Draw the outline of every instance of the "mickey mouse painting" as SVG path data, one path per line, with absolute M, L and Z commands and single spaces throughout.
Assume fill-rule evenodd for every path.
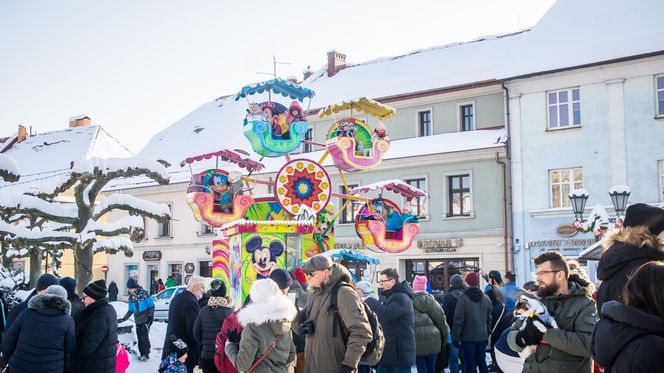
M 259 236 L 255 236 L 247 241 L 246 246 L 246 251 L 252 254 L 253 267 L 257 274 L 257 279 L 264 279 L 268 278 L 270 274 L 277 266 L 276 260 L 284 251 L 284 246 L 280 241 L 274 240 L 269 243 L 269 247 L 264 247 L 262 238 Z

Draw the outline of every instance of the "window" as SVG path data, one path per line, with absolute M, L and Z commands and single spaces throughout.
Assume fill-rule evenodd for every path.
M 214 228 L 210 226 L 205 224 L 201 224 L 200 226 L 199 233 L 201 235 L 210 234 L 214 234 Z
M 657 105 L 656 103 L 657 116 L 664 116 L 664 75 L 661 75 L 656 77 L 656 95 Z
M 566 169 L 550 170 L 551 200 L 551 208 L 569 207 L 570 203 L 568 195 L 571 190 L 583 188 L 583 181 L 582 168 L 575 168 L 571 169 Z
M 449 288 L 451 275 L 460 274 L 472 271 L 478 271 L 480 267 L 478 258 L 461 258 L 459 259 L 427 260 L 406 260 L 406 280 L 412 283 L 415 275 L 422 275 L 427 277 L 430 285 L 434 292 L 440 292 L 447 291 Z
M 427 217 L 428 213 L 425 198 L 419 197 L 413 199 L 409 202 L 410 204 L 411 212 L 418 217 L 423 219 Z M 425 178 L 418 178 L 416 179 L 409 179 L 405 180 L 406 183 L 414 187 L 427 192 L 427 184 Z
M 166 223 L 159 223 L 158 226 L 158 236 L 161 237 L 172 237 L 171 222 L 170 220 Z M 171 217 L 172 215 L 172 204 L 168 203 L 170 204 L 167 204 L 169 208 L 169 211 L 171 211 Z
M 125 265 L 125 279 L 127 279 L 131 278 L 139 282 L 139 265 L 137 264 L 127 264 L 129 265 Z M 126 288 L 124 294 L 128 294 L 128 292 Z
M 664 201 L 664 160 L 660 160 L 659 162 L 658 160 L 659 178 L 659 186 L 660 202 Z
M 302 147 L 302 152 L 305 153 L 312 152 L 313 150 L 313 144 L 303 142 Z M 309 128 L 304 137 L 304 141 L 314 141 L 313 130 L 313 128 Z
M 418 137 L 428 136 L 432 135 L 431 120 L 431 111 L 427 110 L 428 111 L 424 111 L 418 112 Z
M 448 210 L 447 215 L 448 217 L 461 216 L 470 216 L 472 209 L 472 198 L 470 188 L 470 177 L 469 173 L 464 175 L 460 175 L 448 176 Z
M 460 114 L 460 131 L 471 131 L 475 130 L 474 106 L 474 104 L 468 104 L 459 106 Z
M 361 205 L 358 201 L 352 200 L 344 208 L 340 215 L 340 224 L 344 224 L 353 223 L 356 215 Z M 348 190 L 344 186 L 340 186 L 340 194 L 348 194 L 347 191 L 360 186 L 357 184 L 348 184 Z M 347 200 L 342 198 L 341 201 L 341 207 L 345 204 Z
M 183 264 L 179 263 L 174 263 L 176 264 L 169 264 L 168 267 L 168 276 L 171 276 L 174 280 L 176 284 L 176 285 L 180 285 L 183 283 L 182 280 L 182 274 Z
M 175 292 L 176 288 L 168 288 L 157 294 L 155 297 L 156 300 L 163 300 L 161 301 L 169 300 L 173 294 Z
M 200 261 L 199 264 L 199 275 L 202 277 L 206 277 L 211 278 L 212 276 L 212 272 L 211 261 Z
M 567 128 L 581 125 L 580 102 L 580 93 L 579 88 L 550 92 L 547 93 L 549 129 L 554 129 Z

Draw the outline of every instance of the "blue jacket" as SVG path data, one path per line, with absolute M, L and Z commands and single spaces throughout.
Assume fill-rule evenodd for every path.
M 143 288 L 139 287 L 134 293 L 130 293 L 128 299 L 128 310 L 123 318 L 126 320 L 134 313 L 135 324 L 139 325 L 148 323 L 150 318 L 153 318 L 155 306 L 153 299 Z
M 175 352 L 170 354 L 164 359 L 163 359 L 158 369 L 158 372 L 163 373 L 187 373 L 187 368 L 184 363 L 179 361 Z
M 505 284 L 503 291 L 503 295 L 506 307 L 506 311 L 512 312 L 515 308 L 517 296 L 518 291 L 522 290 L 514 283 L 510 283 Z
M 63 372 L 66 366 L 65 358 L 76 349 L 76 342 L 74 322 L 69 314 L 71 310 L 69 302 L 63 298 L 48 294 L 43 294 L 32 297 L 28 304 L 28 309 L 21 313 L 7 331 L 2 348 L 2 352 L 6 361 L 10 360 L 10 372 L 38 372 L 43 373 L 54 372 Z

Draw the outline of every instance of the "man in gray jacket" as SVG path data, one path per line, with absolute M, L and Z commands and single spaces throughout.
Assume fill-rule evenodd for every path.
M 455 310 L 452 337 L 452 341 L 455 347 L 460 347 L 463 359 L 463 372 L 474 372 L 479 368 L 480 373 L 488 373 L 488 368 L 486 362 L 486 348 L 490 332 L 492 317 L 491 319 L 492 305 L 490 299 L 479 288 L 479 274 L 475 272 L 471 272 L 466 275 L 465 280 L 468 286 L 461 297 L 458 300 Z

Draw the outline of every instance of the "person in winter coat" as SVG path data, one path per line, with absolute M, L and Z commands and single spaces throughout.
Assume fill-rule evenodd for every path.
M 302 271 L 310 275 L 308 286 L 309 295 L 304 311 L 300 312 L 295 330 L 301 335 L 306 335 L 305 356 L 305 372 L 354 372 L 357 368 L 360 360 L 372 338 L 371 328 L 364 308 L 352 282 L 350 274 L 346 268 L 334 262 L 327 256 L 320 254 L 309 259 L 302 267 Z M 337 295 L 337 306 L 339 315 L 344 326 L 343 335 L 339 332 L 333 313 L 329 312 L 331 291 L 334 285 L 342 281 L 352 286 L 340 286 Z M 347 343 L 344 343 L 344 336 L 347 336 Z
M 627 207 L 623 228 L 609 232 L 603 242 L 603 246 L 606 250 L 602 255 L 597 267 L 597 278 L 602 281 L 597 293 L 597 308 L 599 312 L 603 303 L 612 300 L 623 302 L 622 293 L 630 275 L 644 263 L 655 260 L 664 260 L 664 246 L 657 236 L 664 231 L 664 209 L 638 203 Z
M 184 362 L 187 360 L 189 351 L 186 343 L 174 335 L 170 335 L 167 339 L 174 345 L 171 348 L 172 352 L 164 359 L 162 361 L 158 369 L 158 372 L 163 373 L 187 373 L 187 368 Z
M 79 373 L 93 372 L 98 373 L 115 373 L 118 336 L 117 335 L 117 315 L 113 306 L 108 303 L 106 284 L 104 280 L 98 280 L 89 284 L 84 290 L 82 299 L 86 307 L 81 313 L 76 329 L 77 349 L 72 359 L 73 371 Z
M 149 337 L 149 331 L 153 322 L 155 306 L 152 296 L 149 295 L 147 291 L 140 286 L 135 279 L 129 278 L 127 282 L 127 288 L 129 293 L 128 302 L 128 309 L 125 315 L 118 321 L 121 323 L 127 321 L 133 313 L 136 326 L 136 332 L 138 341 L 139 357 L 139 361 L 148 361 L 151 347 Z
M 251 304 L 239 311 L 237 317 L 243 329 L 241 336 L 233 337 L 226 342 L 225 351 L 230 360 L 238 371 L 247 372 L 253 367 L 252 372 L 259 373 L 289 373 L 289 366 L 295 362 L 295 347 L 292 341 L 291 330 L 291 324 L 297 314 L 294 304 L 280 290 L 276 283 L 272 279 L 254 280 L 250 290 Z
M 29 302 L 27 310 L 21 313 L 7 332 L 2 348 L 3 357 L 9 362 L 9 372 L 26 373 L 33 372 L 37 373 L 58 372 L 63 372 L 68 365 L 67 358 L 76 348 L 76 342 L 74 322 L 70 315 L 71 307 L 66 299 L 67 293 L 65 289 L 58 285 L 50 285 L 43 294 L 35 295 Z
M 235 337 L 242 334 L 242 327 L 236 318 L 239 310 L 230 314 L 223 322 L 221 330 L 221 339 L 223 343 L 222 350 L 223 353 L 218 356 L 215 356 L 215 364 L 218 370 L 224 373 L 237 373 L 238 371 L 223 350 L 225 348 L 225 344 L 228 340 L 228 336 Z M 245 298 L 250 300 L 250 297 Z M 219 361 L 217 364 L 217 358 Z
M 167 279 L 166 284 L 165 283 L 166 288 L 168 288 L 173 287 L 178 285 L 174 278 L 171 276 L 170 275 Z
M 516 285 L 516 274 L 509 271 L 505 273 L 504 280 L 504 285 L 502 289 L 503 296 L 506 308 L 506 312 L 512 313 L 514 311 L 518 294 L 524 291 Z
M 629 280 L 625 288 L 623 297 L 625 305 L 613 300 L 605 303 L 602 309 L 603 319 L 598 322 L 592 337 L 592 351 L 594 360 L 601 366 L 606 368 L 605 372 L 617 373 L 628 372 L 654 372 L 661 371 L 664 366 L 664 294 L 661 289 L 661 285 L 664 281 L 664 262 L 650 262 L 640 267 Z
M 113 302 L 117 301 L 117 297 L 119 292 L 117 285 L 114 281 L 111 281 L 108 287 L 108 294 L 109 302 Z
M 297 281 L 293 281 L 293 278 L 290 273 L 282 269 L 275 269 L 270 273 L 269 278 L 275 282 L 283 294 L 286 295 L 293 301 L 297 311 L 304 309 L 306 305 L 306 294 Z M 293 332 L 292 335 L 296 350 L 296 356 L 295 373 L 304 372 L 304 355 L 305 337 L 297 334 Z
M 590 283 L 571 276 L 568 264 L 559 252 L 546 252 L 534 259 L 537 269 L 536 276 L 539 289 L 537 295 L 541 297 L 540 300 L 557 322 L 559 328 L 550 328 L 543 322 L 536 318 L 518 319 L 511 327 L 508 336 L 509 347 L 520 353 L 527 346 L 537 346 L 537 350 L 525 359 L 523 373 L 556 372 L 591 372 L 592 368 L 590 350 L 591 335 L 596 322 L 595 302 L 591 298 Z
M 485 293 L 490 299 L 492 306 L 490 333 L 490 351 L 492 362 L 489 368 L 490 370 L 494 369 L 501 373 L 503 373 L 498 366 L 496 361 L 495 346 L 504 331 L 510 327 L 514 321 L 514 317 L 512 312 L 507 310 L 507 306 L 503 298 L 503 292 L 497 292 L 493 289 Z
M 157 293 L 161 292 L 162 291 L 166 288 L 161 278 L 160 277 L 157 281 Z
M 448 293 L 443 296 L 441 303 L 446 317 L 447 324 L 451 329 L 454 324 L 454 316 L 458 300 L 461 296 L 467 287 L 464 281 L 463 276 L 459 274 L 456 274 L 450 277 L 450 287 Z M 450 373 L 459 373 L 459 348 L 450 343 L 450 348 L 448 360 L 449 363 Z M 444 366 L 444 362 L 437 362 L 437 370 L 440 371 Z M 451 332 L 450 334 L 450 341 L 451 343 Z
M 42 274 L 37 281 L 36 287 L 29 295 L 24 301 L 12 307 L 7 317 L 5 328 L 6 332 L 11 326 L 16 319 L 22 312 L 28 308 L 28 305 L 31 298 L 39 294 L 43 294 L 48 287 L 52 285 L 59 285 L 58 279 L 54 276 L 50 274 Z
M 428 282 L 426 276 L 415 276 L 413 283 L 414 296 L 413 301 L 415 316 L 416 361 L 418 373 L 436 373 L 436 358 L 441 349 L 445 347 L 447 339 L 449 335 L 449 329 L 447 324 L 445 315 L 441 307 L 431 295 L 426 292 Z
M 365 301 L 376 314 L 384 332 L 385 338 L 385 344 L 384 351 L 378 366 L 378 372 L 410 372 L 415 363 L 416 351 L 415 328 L 415 318 L 412 299 L 413 291 L 406 282 L 399 282 L 399 276 L 396 269 L 389 268 L 380 272 L 379 281 L 383 288 L 381 302 L 373 298 L 369 298 Z
M 216 336 L 220 331 L 224 321 L 233 311 L 230 301 L 226 297 L 226 285 L 221 281 L 217 280 L 213 280 L 210 285 L 210 296 L 207 306 L 203 307 L 200 311 L 194 325 L 194 337 L 196 341 L 202 348 L 199 366 L 200 366 L 204 373 L 217 373 L 218 371 L 214 362 L 214 355 L 216 350 L 215 343 Z
M 485 356 L 492 321 L 491 316 L 492 308 L 490 299 L 479 288 L 480 275 L 475 272 L 471 272 L 466 275 L 465 281 L 468 287 L 459 298 L 455 309 L 454 320 L 452 331 L 452 341 L 455 346 L 461 350 L 464 372 L 474 372 L 479 368 L 480 373 L 484 373 L 488 372 Z
M 60 280 L 60 284 L 67 292 L 67 299 L 70 303 L 71 307 L 71 312 L 70 314 L 76 324 L 79 318 L 80 314 L 85 307 L 82 300 L 76 293 L 76 280 L 70 277 L 65 277 Z
M 173 298 L 169 307 L 167 331 L 166 336 L 174 335 L 185 343 L 189 349 L 188 356 L 185 363 L 189 372 L 193 373 L 194 367 L 198 364 L 200 347 L 196 341 L 193 334 L 194 326 L 200 309 L 198 301 L 202 296 L 205 290 L 205 286 L 204 279 L 194 274 L 189 280 L 187 289 Z M 164 342 L 162 357 L 164 359 L 172 352 L 174 348 L 168 336 Z

